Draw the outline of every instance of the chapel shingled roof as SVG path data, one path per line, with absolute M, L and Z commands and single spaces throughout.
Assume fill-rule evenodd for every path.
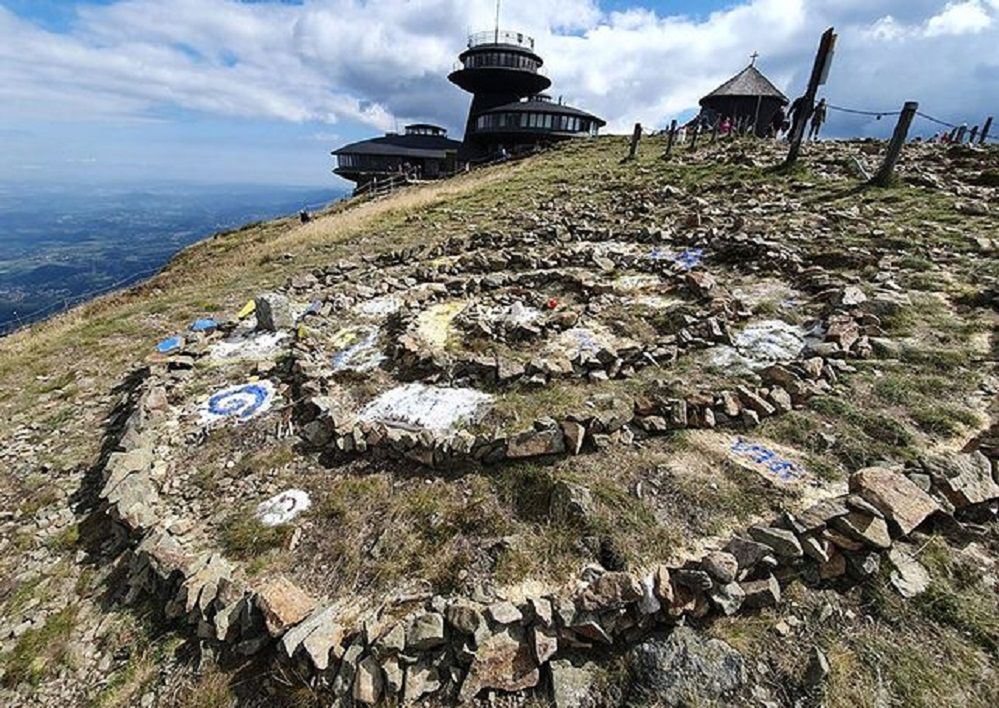
M 710 98 L 736 96 L 752 96 L 777 97 L 787 103 L 787 97 L 768 80 L 754 65 L 750 65 L 701 99 L 701 103 Z

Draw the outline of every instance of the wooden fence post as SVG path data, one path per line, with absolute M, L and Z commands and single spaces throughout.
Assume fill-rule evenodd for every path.
M 673 119 L 670 126 L 669 131 L 667 145 L 663 158 L 668 159 L 671 155 L 677 131 L 677 121 Z
M 918 102 L 906 102 L 901 112 L 886 154 L 884 161 L 869 183 L 873 185 L 883 187 L 888 186 L 891 182 L 895 166 L 905 142 L 913 119 L 918 108 Z
M 992 124 L 993 118 L 991 115 L 986 120 L 981 133 L 979 140 L 979 144 L 985 144 Z
M 629 152 L 627 160 L 633 160 L 636 158 L 638 146 L 642 135 L 642 127 L 640 123 L 636 123 L 634 129 L 631 139 Z
M 829 70 L 836 41 L 835 31 L 831 26 L 822 35 L 813 66 L 806 92 L 802 99 L 802 103 L 798 110 L 791 132 L 788 137 L 790 144 L 789 151 L 784 163 L 784 168 L 789 168 L 794 165 L 799 155 L 807 123 L 814 109 L 815 98 L 819 85 L 824 83 Z
M 975 143 L 977 135 L 980 127 L 976 125 L 971 128 L 968 141 L 970 145 Z
M 689 150 L 693 151 L 696 147 L 697 140 L 700 132 L 701 127 L 700 122 L 697 122 L 694 127 L 692 134 L 691 141 L 689 146 Z
M 962 124 L 957 130 L 956 141 L 959 144 L 963 144 L 964 140 L 967 130 L 967 126 Z
M 713 127 L 711 139 L 710 144 L 714 144 L 717 140 L 719 131 L 719 124 L 716 122 Z

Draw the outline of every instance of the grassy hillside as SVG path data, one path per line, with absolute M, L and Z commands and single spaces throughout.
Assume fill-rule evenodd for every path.
M 205 316 L 231 320 L 247 300 L 338 263 L 371 264 L 379 255 L 416 247 L 398 271 L 427 264 L 434 246 L 486 234 L 497 241 L 536 232 L 544 258 L 564 251 L 560 235 L 578 230 L 612 240 L 663 232 L 662 243 L 738 235 L 771 243 L 753 259 L 732 250 L 710 254 L 717 291 L 736 293 L 744 311 L 732 322 L 776 320 L 802 327 L 827 313 L 822 284 L 855 286 L 873 299 L 895 292 L 898 301 L 876 316 L 875 352 L 834 373 L 834 387 L 763 423 L 751 433 L 809 471 L 809 485 L 776 485 L 732 460 L 728 438 L 713 430 L 687 430 L 567 456 L 430 472 L 414 462 L 355 460 L 331 465 L 260 425 L 220 432 L 195 443 L 178 432 L 168 450 L 179 488 L 216 501 L 203 513 L 206 541 L 257 579 L 288 574 L 314 595 L 372 607 L 420 581 L 441 595 L 468 596 L 486 586 L 513 600 L 559 586 L 589 564 L 644 570 L 667 560 L 681 564 L 735 531 L 844 490 L 851 472 L 874 464 L 915 465 L 927 454 L 957 454 L 996 420 L 998 228 L 994 205 L 980 206 L 999 165 L 999 151 L 945 154 L 940 146 L 913 146 L 904 156 L 898 184 L 888 189 L 863 189 L 850 173 L 850 157 L 876 160 L 877 143 L 811 145 L 796 172 L 777 172 L 783 147 L 759 142 L 723 142 L 663 161 L 661 137 L 645 138 L 636 161 L 623 162 L 627 139 L 610 137 L 564 145 L 543 155 L 407 190 L 377 202 L 336 204 L 307 225 L 290 218 L 219 234 L 182 252 L 160 276 L 0 340 L 0 449 L 4 539 L 0 544 L 0 628 L 1 695 L 41 704 L 135 705 L 144 698 L 165 705 L 222 705 L 265 688 L 297 704 L 325 703 L 321 694 L 278 669 L 197 662 L 191 632 L 162 621 L 156 606 L 127 606 L 115 579 L 126 560 L 107 561 L 78 508 L 101 452 L 103 426 L 122 382 L 153 355 L 156 343 Z M 701 629 L 728 642 L 754 665 L 740 700 L 827 700 L 830 705 L 994 705 L 999 696 L 996 581 L 999 529 L 993 516 L 920 531 L 917 554 L 931 576 L 929 590 L 909 601 L 892 592 L 887 564 L 859 586 L 794 587 L 783 606 L 708 623 Z M 652 391 L 729 388 L 746 380 L 694 350 L 668 364 L 640 369 L 627 377 L 492 388 L 496 404 L 479 429 L 514 434 L 539 419 L 640 398 Z M 711 299 L 656 285 L 646 296 L 687 298 L 676 316 L 659 314 L 612 295 L 586 310 L 617 337 L 637 340 L 647 352 L 680 319 L 715 311 Z M 259 499 L 235 495 L 219 482 L 226 475 L 264 488 L 303 487 L 316 504 L 291 544 L 292 528 L 261 529 L 251 513 Z M 592 506 L 583 522 L 553 518 L 547 502 L 557 485 L 582 486 L 592 494 Z M 600 657 L 597 683 L 608 704 L 629 684 L 619 656 Z M 339 381 L 354 399 L 362 401 L 396 384 L 377 373 Z M 194 401 L 224 374 L 197 372 L 170 394 Z M 471 357 L 487 346 L 472 336 L 454 336 L 445 343 L 449 357 Z M 830 663 L 820 686 L 808 676 L 809 650 L 820 646 Z M 577 306 L 572 292 L 551 287 L 522 297 Z M 812 292 L 782 275 L 780 259 L 793 258 Z M 505 344 L 493 350 L 527 361 L 533 352 Z M 585 267 L 620 274 L 595 258 Z

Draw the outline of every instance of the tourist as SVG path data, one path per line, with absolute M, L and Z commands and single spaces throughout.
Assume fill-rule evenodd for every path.
M 786 114 L 783 108 L 779 105 L 771 120 L 768 132 L 768 137 L 775 139 L 779 138 L 782 131 L 786 129 Z
M 721 121 L 719 125 L 719 133 L 724 136 L 729 134 L 732 129 L 732 122 L 730 118 L 726 116 Z
M 826 119 L 827 109 L 826 101 L 824 98 L 819 101 L 812 114 L 811 119 L 811 126 L 808 138 L 810 140 L 818 139 L 820 130 Z

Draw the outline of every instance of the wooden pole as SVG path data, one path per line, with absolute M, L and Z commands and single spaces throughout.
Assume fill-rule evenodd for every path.
M 673 119 L 670 126 L 666 150 L 663 156 L 666 159 L 670 158 L 677 131 L 677 121 Z
M 636 158 L 638 146 L 642 133 L 642 127 L 640 123 L 635 123 L 634 130 L 631 139 L 629 153 L 627 159 L 632 161 Z
M 798 158 L 807 122 L 814 109 L 815 97 L 820 83 L 828 72 L 828 63 L 831 59 L 831 55 L 836 39 L 834 28 L 830 27 L 822 35 L 810 78 L 803 100 L 803 104 L 796 115 L 795 123 L 790 138 L 790 149 L 784 164 L 786 168 L 793 166 Z
M 957 130 L 956 142 L 961 145 L 964 141 L 967 130 L 967 126 L 962 124 Z
M 873 186 L 885 187 L 891 183 L 895 167 L 907 137 L 909 129 L 918 107 L 918 102 L 906 102 L 901 112 L 884 160 L 882 164 L 870 182 Z
M 970 144 L 974 144 L 980 127 L 976 125 L 971 129 L 968 142 Z
M 979 140 L 979 144 L 985 144 L 988 137 L 989 132 L 992 125 L 993 117 L 989 116 L 986 120 L 983 127 Z
M 693 151 L 696 147 L 697 140 L 700 132 L 701 126 L 699 120 L 695 125 L 692 133 L 691 142 L 689 146 L 689 150 Z
M 717 121 L 713 126 L 711 139 L 710 143 L 713 144 L 717 141 L 719 130 L 719 124 Z

